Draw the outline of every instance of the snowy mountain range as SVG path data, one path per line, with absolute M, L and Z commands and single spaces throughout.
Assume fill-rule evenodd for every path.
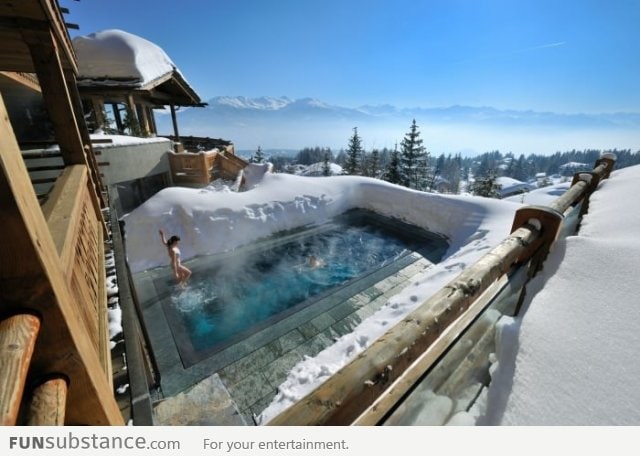
M 255 148 L 259 145 L 272 148 L 299 148 L 309 146 L 345 147 L 354 127 L 358 127 L 366 147 L 391 147 L 402 139 L 412 120 L 416 119 L 425 140 L 425 145 L 450 152 L 470 150 L 482 151 L 496 149 L 519 152 L 523 145 L 533 146 L 533 150 L 521 150 L 525 153 L 540 151 L 540 148 L 553 147 L 550 151 L 577 148 L 640 148 L 640 113 L 569 114 L 464 106 L 403 108 L 390 105 L 366 105 L 353 108 L 329 104 L 313 98 L 292 99 L 286 96 L 257 98 L 222 96 L 209 100 L 206 108 L 192 108 L 179 111 L 178 116 L 181 135 L 220 137 L 234 141 L 239 148 Z M 171 122 L 168 116 L 157 116 L 159 132 L 171 132 Z M 565 141 L 548 141 L 557 136 Z M 573 142 L 574 138 L 583 138 L 579 143 Z

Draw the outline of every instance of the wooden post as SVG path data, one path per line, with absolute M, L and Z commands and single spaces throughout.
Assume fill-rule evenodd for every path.
M 156 122 L 155 124 L 155 116 L 152 108 L 148 107 L 147 106 L 148 116 L 148 117 L 150 121 L 151 132 L 154 136 L 158 134 Z
M 104 204 L 101 193 L 101 181 L 96 165 L 94 168 L 86 153 L 76 110 L 76 104 L 81 103 L 78 95 L 76 99 L 69 90 L 60 58 L 51 32 L 26 33 L 27 40 L 32 58 L 42 89 L 43 98 L 50 118 L 54 127 L 57 141 L 61 151 L 63 160 L 66 165 L 79 164 L 87 166 L 92 170 L 92 197 L 96 213 L 102 219 L 101 208 Z M 75 88 L 75 78 L 73 82 Z
M 35 33 L 29 35 L 28 43 L 37 75 L 41 85 L 45 104 L 56 133 L 56 138 L 59 144 L 63 158 L 65 164 L 88 164 L 84 152 L 83 144 L 73 106 L 65 79 L 61 61 L 51 33 Z
M 613 171 L 617 158 L 615 154 L 611 153 L 605 153 L 596 161 L 595 166 L 596 168 L 604 163 L 606 167 L 602 179 L 607 179 L 610 177 L 610 173 Z
M 0 425 L 16 425 L 25 383 L 40 326 L 40 321 L 35 315 L 22 314 L 10 317 L 0 323 Z
M 106 124 L 106 120 L 104 116 L 104 100 L 98 97 L 92 96 L 91 101 L 96 122 L 97 128 L 103 129 Z
M 0 300 L 3 312 L 18 313 L 26 307 L 40 314 L 43 322 L 32 362 L 32 370 L 37 376 L 52 372 L 62 372 L 70 378 L 68 406 L 66 417 L 67 424 L 93 424 L 97 425 L 124 424 L 111 387 L 111 380 L 104 371 L 90 337 L 87 333 L 78 313 L 78 307 L 89 304 L 74 301 L 65 275 L 62 270 L 56 248 L 36 196 L 10 124 L 4 103 L 0 95 L 0 212 L 2 219 L 0 226 L 0 290 Z
M 116 128 L 118 132 L 118 134 L 122 134 L 124 133 L 124 129 L 123 122 L 120 110 L 119 105 L 118 103 L 111 103 L 113 113 L 116 124 Z
M 151 131 L 146 106 L 143 104 L 136 104 L 138 118 L 140 122 L 141 131 L 143 136 L 147 137 L 151 136 Z
M 176 114 L 175 105 L 171 104 L 170 107 L 173 126 L 175 141 L 176 142 L 180 142 L 180 138 L 178 129 L 177 118 Z

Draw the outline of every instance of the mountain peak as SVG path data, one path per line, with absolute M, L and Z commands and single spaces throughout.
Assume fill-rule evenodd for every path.
M 250 98 L 243 96 L 220 96 L 209 100 L 209 106 L 225 106 L 238 109 L 252 109 L 272 111 L 280 109 L 294 102 L 289 98 L 285 96 L 279 97 L 269 97 L 265 96 L 257 98 Z

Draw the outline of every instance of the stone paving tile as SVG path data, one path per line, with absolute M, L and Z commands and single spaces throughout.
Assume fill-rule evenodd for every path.
M 338 321 L 343 319 L 354 312 L 365 304 L 362 300 L 353 298 L 331 309 L 328 313 L 334 320 Z
M 309 322 L 314 326 L 320 331 L 322 331 L 329 327 L 337 321 L 332 317 L 326 313 L 318 316 Z
M 322 332 L 318 334 L 314 337 L 298 347 L 296 350 L 309 356 L 314 356 L 329 346 L 334 344 L 335 341 L 334 338 L 337 334 L 329 328 Z
M 274 391 L 264 396 L 259 400 L 253 404 L 248 408 L 248 412 L 257 417 L 268 407 L 276 396 L 277 393 L 274 389 Z M 262 422 L 257 424 L 263 424 Z
M 342 336 L 346 334 L 351 333 L 358 324 L 362 321 L 360 317 L 354 314 L 352 314 L 337 322 L 330 327 L 340 336 Z
M 309 322 L 303 324 L 298 327 L 298 329 L 303 336 L 304 336 L 305 340 L 309 339 L 313 337 L 320 332 L 316 326 L 314 325 L 309 321 Z
M 295 365 L 304 358 L 304 354 L 296 349 L 294 349 L 270 363 L 263 368 L 264 375 L 270 385 L 271 389 L 276 389 L 286 378 L 288 374 Z
M 289 351 L 297 347 L 302 344 L 306 340 L 303 334 L 297 329 L 295 329 L 277 339 L 266 346 L 270 348 L 278 357 L 280 357 Z
M 274 360 L 278 357 L 278 354 L 267 346 L 264 346 L 226 367 L 220 371 L 220 374 L 227 384 L 233 384 L 240 381 L 249 374 L 250 374 L 258 370 L 265 365 Z
M 227 389 L 240 410 L 245 409 L 269 393 L 274 390 L 265 377 L 262 371 L 260 371 L 249 375 L 235 384 L 230 384 L 224 383 Z

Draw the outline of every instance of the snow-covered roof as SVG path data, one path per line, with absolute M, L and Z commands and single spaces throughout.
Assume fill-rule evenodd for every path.
M 173 62 L 161 47 L 143 38 L 125 31 L 114 29 L 109 29 L 87 35 L 74 38 L 73 43 L 78 59 L 79 74 L 78 79 L 78 86 L 82 89 L 102 87 L 149 90 L 158 88 L 162 85 L 165 92 L 176 98 L 173 103 L 188 105 L 200 104 L 200 99 Z
M 78 56 L 80 80 L 91 79 L 101 80 L 102 84 L 107 84 L 110 80 L 117 84 L 127 82 L 140 87 L 145 86 L 171 73 L 176 69 L 175 65 L 163 50 L 155 44 L 143 38 L 121 30 L 110 29 L 74 38 L 73 45 Z
M 501 186 L 500 194 L 503 197 L 516 193 L 524 191 L 529 191 L 535 188 L 533 185 L 508 177 L 498 177 L 495 182 Z

